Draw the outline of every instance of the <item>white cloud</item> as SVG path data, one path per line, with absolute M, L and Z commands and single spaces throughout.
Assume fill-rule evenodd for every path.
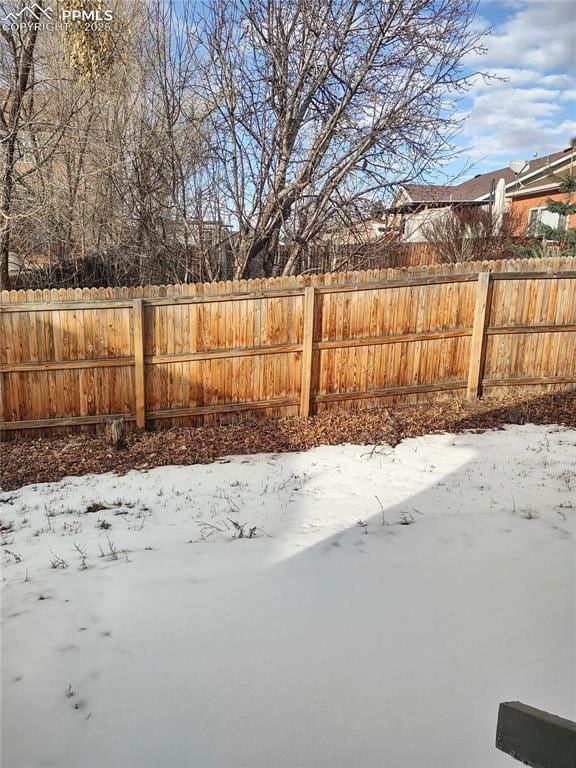
M 488 170 L 502 166 L 506 166 L 510 159 L 530 159 L 536 155 L 540 156 L 557 151 L 567 145 L 567 136 L 576 135 L 576 121 L 565 121 L 556 126 L 543 131 L 537 121 L 528 124 L 520 122 L 506 127 L 505 132 L 480 135 L 475 138 L 469 154 L 472 159 L 480 162 L 481 166 L 476 171 Z
M 488 71 L 496 78 L 486 82 L 479 76 L 469 94 L 469 114 L 463 139 L 470 146 L 470 157 L 494 168 L 494 163 L 505 165 L 512 157 L 527 158 L 564 148 L 571 136 L 576 135 L 576 114 L 573 103 L 576 98 L 574 79 L 576 72 L 576 52 L 574 41 L 576 8 L 572 0 L 510 0 L 498 3 L 482 0 L 480 10 L 487 18 L 497 12 L 496 18 L 502 19 L 502 10 L 506 15 L 486 42 L 488 50 L 485 57 L 472 57 L 468 63 L 475 69 Z
M 525 67 L 542 72 L 576 72 L 576 55 L 574 45 L 574 28 L 575 8 L 572 0 L 524 0 L 524 2 L 508 4 L 517 11 L 493 32 L 487 43 L 489 52 L 481 61 L 492 67 Z M 485 2 L 480 5 L 484 12 L 489 11 L 489 3 Z

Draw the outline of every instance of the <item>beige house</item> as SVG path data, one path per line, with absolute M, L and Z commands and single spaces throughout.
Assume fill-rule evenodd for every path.
M 369 218 L 356 220 L 346 224 L 342 224 L 331 228 L 322 235 L 321 241 L 326 243 L 329 242 L 336 245 L 354 245 L 374 242 L 386 237 L 390 230 L 388 221 L 384 218 L 369 217 Z
M 534 223 L 539 222 L 555 227 L 576 227 L 576 216 L 571 216 L 569 220 L 563 221 L 560 215 L 546 210 L 548 199 L 565 200 L 565 194 L 558 191 L 565 174 L 572 174 L 576 153 L 572 146 L 564 150 L 515 165 L 516 171 L 509 167 L 497 169 L 488 173 L 475 175 L 472 179 L 457 185 L 439 185 L 407 184 L 401 185 L 388 212 L 403 242 L 426 242 L 426 226 L 439 219 L 451 216 L 454 208 L 477 207 L 502 215 L 508 210 L 519 213 L 514 218 L 517 236 L 526 234 Z

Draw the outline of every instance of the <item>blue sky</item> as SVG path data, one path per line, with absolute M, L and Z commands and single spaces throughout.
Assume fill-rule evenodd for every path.
M 450 166 L 451 173 L 461 171 L 466 159 L 475 164 L 462 178 L 508 165 L 510 159 L 530 159 L 566 147 L 570 138 L 576 135 L 576 0 L 480 0 L 477 26 L 491 26 L 491 34 L 486 40 L 487 54 L 480 58 L 471 57 L 468 63 L 471 68 L 486 70 L 506 80 L 486 83 L 479 78 L 462 104 L 462 116 L 466 116 L 465 128 L 460 140 L 463 153 L 460 160 Z

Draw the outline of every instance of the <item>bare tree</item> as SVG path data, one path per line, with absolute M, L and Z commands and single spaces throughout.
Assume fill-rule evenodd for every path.
M 148 4 L 137 55 L 140 65 L 137 104 L 131 123 L 129 141 L 124 143 L 125 150 L 131 159 L 122 166 L 130 180 L 127 185 L 137 229 L 137 241 L 140 248 L 152 252 L 169 249 L 174 256 L 175 270 L 186 283 L 194 276 L 196 265 L 192 261 L 197 252 L 198 231 L 203 217 L 196 212 L 197 189 L 195 183 L 198 167 L 203 163 L 206 140 L 203 130 L 205 108 L 196 94 L 194 44 L 191 32 L 192 23 L 188 6 L 177 7 L 174 3 L 153 0 Z
M 294 273 L 307 246 L 338 210 L 370 197 L 381 196 L 395 182 L 419 177 L 425 169 L 451 156 L 451 138 L 459 126 L 454 114 L 456 100 L 472 77 L 463 75 L 463 57 L 481 48 L 482 34 L 471 28 L 476 3 L 468 0 L 209 0 L 198 5 L 198 67 L 205 71 L 201 81 L 205 100 L 215 106 L 213 122 L 215 170 L 213 178 L 239 231 L 234 248 L 233 274 L 237 278 L 254 273 Z M 285 243 L 283 264 L 274 258 L 280 242 Z
M 26 99 L 32 91 L 34 55 L 38 32 L 34 24 L 30 29 L 13 31 L 0 27 L 0 34 L 5 45 L 2 51 L 3 72 L 0 84 L 4 91 L 0 95 L 0 124 L 3 168 L 1 173 L 0 202 L 0 288 L 10 288 L 9 268 L 9 259 L 13 194 L 16 181 L 15 170 L 19 157 L 17 148 L 23 125 L 23 115 Z M 0 5 L 0 12 L 4 11 L 4 7 Z
M 10 245 L 14 231 L 19 235 L 19 251 L 23 250 L 22 245 L 35 239 L 30 233 L 42 232 L 50 238 L 55 235 L 66 253 L 72 238 L 72 230 L 76 212 L 74 205 L 81 179 L 85 152 L 94 116 L 95 89 L 84 82 L 75 83 L 72 70 L 60 65 L 63 51 L 62 41 L 56 33 L 42 31 L 41 24 L 21 22 L 0 27 L 0 129 L 2 160 L 0 196 L 0 282 L 3 288 L 10 285 L 9 263 Z M 90 82 L 109 65 L 110 53 L 103 45 L 110 42 L 109 34 L 85 33 L 83 25 L 72 25 L 67 37 L 77 72 L 87 68 Z M 81 56 L 92 39 L 96 39 L 86 56 Z M 36 15 L 43 9 L 43 2 L 35 5 Z M 99 57 L 95 53 L 101 48 L 106 52 Z M 6 11 L 5 5 L 0 3 L 0 14 Z M 60 193 L 67 184 L 66 197 Z

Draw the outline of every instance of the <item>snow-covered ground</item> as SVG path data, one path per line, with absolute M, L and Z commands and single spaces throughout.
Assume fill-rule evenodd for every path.
M 369 768 L 490 768 L 519 765 L 493 747 L 498 703 L 516 699 L 572 719 L 575 714 L 575 584 L 576 430 L 528 425 L 483 434 L 435 435 L 405 441 L 395 448 L 326 447 L 299 454 L 237 457 L 202 466 L 160 468 L 145 472 L 72 478 L 1 494 L 0 519 L 14 529 L 3 534 L 2 743 L 4 768 L 51 766 L 58 768 Z M 245 526 L 243 538 L 232 521 Z

